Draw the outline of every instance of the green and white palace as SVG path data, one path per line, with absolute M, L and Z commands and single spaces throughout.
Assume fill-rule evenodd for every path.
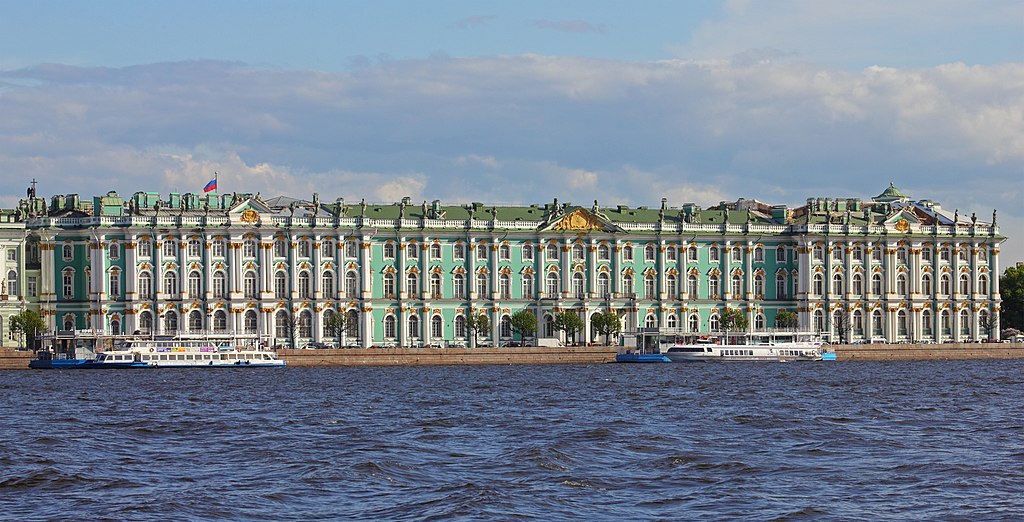
M 553 328 L 553 316 L 567 310 L 578 314 L 587 326 L 572 342 L 598 341 L 590 320 L 595 313 L 613 310 L 623 321 L 623 332 L 656 327 L 696 332 L 718 331 L 720 316 L 729 308 L 745 312 L 752 330 L 771 329 L 780 310 L 797 313 L 801 329 L 819 331 L 826 339 L 856 341 L 883 337 L 890 342 L 951 342 L 980 340 L 998 337 L 1000 236 L 993 211 L 990 221 L 941 208 L 937 202 L 912 199 L 892 186 L 870 201 L 848 198 L 813 198 L 796 208 L 743 199 L 706 208 L 693 204 L 630 207 L 552 202 L 522 206 L 401 202 L 374 203 L 262 197 L 258 194 L 137 193 L 126 199 L 113 192 L 86 200 L 74 195 L 36 196 L 34 186 L 16 209 L 3 210 L 0 220 L 6 277 L 0 286 L 3 327 L 9 329 L 9 316 L 25 309 L 38 310 L 50 330 L 91 329 L 113 335 L 136 333 L 164 335 L 221 332 L 256 334 L 268 345 L 302 345 L 311 341 L 352 346 L 467 346 L 467 315 L 487 314 L 490 328 L 478 336 L 482 345 L 501 345 L 514 339 L 509 317 L 523 309 L 536 315 L 540 337 L 565 337 Z M 324 324 L 332 313 L 348 318 L 344 336 L 327 335 Z M 20 342 L 5 331 L 5 346 Z

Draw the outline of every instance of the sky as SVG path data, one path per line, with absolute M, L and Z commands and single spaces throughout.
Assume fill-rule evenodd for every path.
M 199 191 L 217 173 L 220 193 L 247 192 L 329 200 L 392 202 L 397 200 L 522 204 L 566 201 L 589 206 L 595 198 L 605 205 L 713 204 L 739 197 L 799 207 L 812 197 L 871 198 L 892 183 L 915 199 L 928 199 L 986 221 L 998 208 L 1003 268 L 1024 259 L 1024 2 L 939 0 L 619 1 L 207 1 L 0 1 L 0 206 L 14 206 L 34 178 L 40 195 Z

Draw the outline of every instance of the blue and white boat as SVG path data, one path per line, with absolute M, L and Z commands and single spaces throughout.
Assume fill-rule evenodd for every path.
M 225 340 L 195 339 L 150 339 L 114 338 L 87 335 L 74 338 L 74 343 L 53 343 L 59 347 L 38 352 L 37 358 L 29 363 L 29 367 L 35 369 L 115 369 L 138 368 L 228 368 L 251 367 L 282 367 L 287 364 L 275 352 L 244 345 L 240 346 Z
M 619 363 L 654 363 L 673 362 L 666 355 L 659 353 L 643 353 L 636 350 L 624 350 L 617 353 L 616 356 L 615 361 Z

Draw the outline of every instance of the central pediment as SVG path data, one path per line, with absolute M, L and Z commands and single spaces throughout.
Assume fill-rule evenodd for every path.
M 597 216 L 583 208 L 577 208 L 560 219 L 554 222 L 548 229 L 558 231 L 579 231 L 583 232 L 590 231 L 615 231 L 616 228 L 605 220 Z

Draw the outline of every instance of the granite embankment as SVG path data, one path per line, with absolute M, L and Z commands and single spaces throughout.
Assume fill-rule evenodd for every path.
M 591 347 L 536 347 L 420 349 L 404 348 L 344 349 L 332 350 L 279 350 L 279 354 L 291 367 L 337 366 L 367 366 L 493 364 L 537 364 L 604 363 L 613 361 L 617 347 L 595 346 Z M 921 360 L 1024 358 L 1024 344 L 990 343 L 978 344 L 961 344 L 836 345 L 830 347 L 836 351 L 838 361 Z M 27 369 L 33 354 L 29 351 L 0 350 L 0 369 Z

